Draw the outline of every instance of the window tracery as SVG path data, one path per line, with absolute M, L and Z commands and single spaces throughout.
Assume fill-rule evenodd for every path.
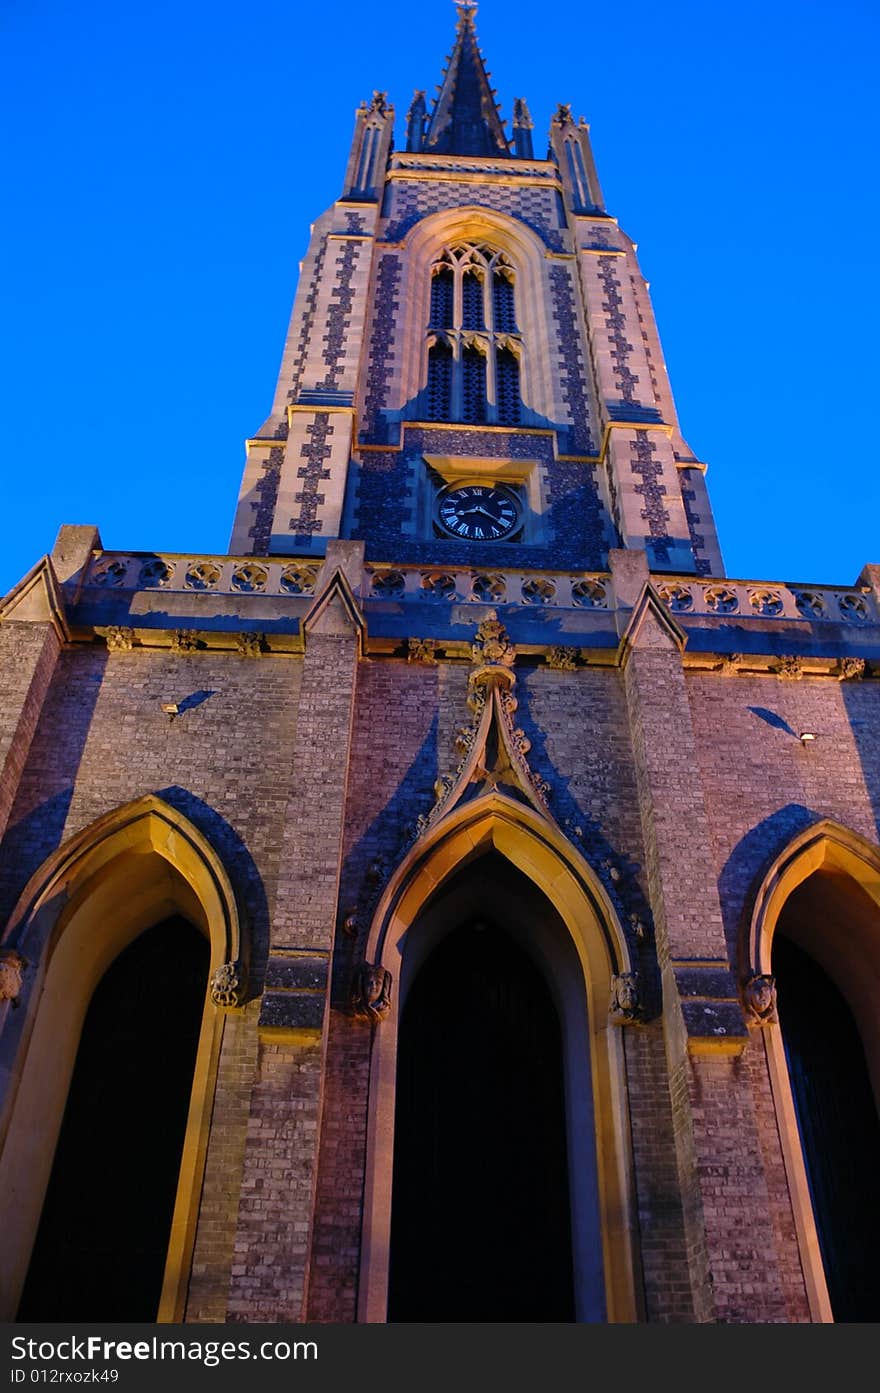
M 461 243 L 445 248 L 432 264 L 428 334 L 427 415 L 431 420 L 452 420 L 475 424 L 515 425 L 521 421 L 520 362 L 522 347 L 516 319 L 514 272 L 505 254 L 484 244 Z

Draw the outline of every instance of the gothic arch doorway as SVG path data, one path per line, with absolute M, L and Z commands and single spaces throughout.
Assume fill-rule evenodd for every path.
M 407 1001 L 432 998 L 435 1017 L 443 1014 L 443 980 L 448 976 L 448 1012 L 455 1013 L 458 990 L 452 966 L 456 950 L 472 947 L 477 924 L 486 924 L 508 966 L 497 987 L 522 997 L 502 1013 L 503 1030 L 512 1030 L 519 1009 L 540 1017 L 541 1078 L 554 1073 L 552 1088 L 561 1088 L 563 1118 L 547 1154 L 525 1166 L 513 1212 L 492 1217 L 497 1231 L 505 1216 L 513 1227 L 529 1224 L 535 1165 L 554 1172 L 560 1242 L 542 1249 L 564 1294 L 553 1299 L 556 1315 L 514 1313 L 500 1319 L 638 1320 L 638 1257 L 625 1074 L 620 1029 L 608 1021 L 612 975 L 630 970 L 624 937 L 600 881 L 556 826 L 536 812 L 496 792 L 457 809 L 419 840 L 393 876 L 377 906 L 367 943 L 367 960 L 389 970 L 396 983 L 387 1017 L 375 1028 L 370 1067 L 366 1174 L 358 1310 L 358 1320 L 412 1319 L 389 1289 L 391 1244 L 395 1241 L 395 1287 L 399 1292 L 409 1260 L 392 1233 L 397 1088 L 407 1077 L 405 1063 L 398 1074 L 399 1051 L 408 1047 Z M 492 953 L 477 952 L 477 996 L 486 990 Z M 448 1072 L 434 1082 L 455 1100 Z M 466 1155 L 460 1148 L 453 1164 L 466 1174 Z M 501 1122 L 508 1139 L 515 1134 L 508 1117 Z M 454 1209 L 454 1186 L 442 1202 Z M 398 1168 L 412 1166 L 404 1148 Z M 492 1070 L 480 1065 L 483 1087 Z M 426 1251 L 419 1259 L 422 1268 L 433 1259 Z M 570 1247 L 570 1285 L 565 1275 Z
M 752 923 L 750 949 L 755 969 L 776 978 L 778 1022 L 763 1032 L 803 1265 L 814 1320 L 874 1321 L 880 1318 L 880 1288 L 875 1257 L 880 1246 L 880 1209 L 875 1192 L 880 1159 L 880 852 L 872 844 L 834 823 L 822 823 L 801 834 L 774 864 L 761 886 Z
M 184 1141 L 208 971 L 209 944 L 201 931 L 177 915 L 147 929 L 124 948 L 99 981 L 86 1012 L 51 1173 L 17 1320 L 22 1321 L 154 1321 L 159 1304 Z M 157 1012 L 156 988 L 162 982 L 161 1007 Z
M 551 905 L 521 874 L 493 852 L 467 867 L 413 928 L 413 939 L 441 934 L 408 986 L 399 1029 L 388 1319 L 394 1321 L 570 1321 L 574 1319 L 565 1076 L 560 1016 L 545 974 L 548 949 L 564 953 L 566 933 Z
M 78 1051 L 93 1000 L 97 1004 L 99 1032 L 108 1026 L 101 991 L 106 981 L 153 1004 L 147 1032 L 163 1031 L 165 1009 L 188 1015 L 178 1070 L 184 1126 L 176 1173 L 169 1182 L 173 1215 L 159 1278 L 161 1293 L 151 1316 L 120 1314 L 115 1318 L 175 1321 L 183 1317 L 224 1017 L 222 1004 L 234 1005 L 238 998 L 230 979 L 213 991 L 217 970 L 234 963 L 233 977 L 243 973 L 239 916 L 232 888 L 217 854 L 189 820 L 156 797 L 147 797 L 103 817 L 61 847 L 32 878 L 11 918 L 6 940 L 31 966 L 21 1010 L 7 1017 L 0 1046 L 11 1073 L 0 1119 L 0 1190 L 7 1199 L 3 1263 L 0 1267 L 0 1311 L 6 1320 L 16 1317 L 44 1206 Z M 137 966 L 154 952 L 166 966 L 144 980 Z M 150 1070 L 149 1041 L 140 1041 L 143 1065 Z M 166 973 L 179 978 L 166 992 Z M 134 1157 L 126 1162 L 135 1186 Z M 180 988 L 182 1003 L 172 1000 Z

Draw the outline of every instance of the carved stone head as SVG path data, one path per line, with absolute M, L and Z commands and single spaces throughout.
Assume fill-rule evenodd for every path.
M 15 1001 L 21 993 L 23 969 L 25 965 L 25 961 L 15 949 L 0 949 L 0 1003 L 7 1001 Z
M 777 1021 L 775 976 L 767 974 L 755 974 L 744 983 L 743 993 L 747 1016 L 752 1024 L 771 1024 Z
M 386 1017 L 391 1007 L 392 974 L 380 965 L 362 963 L 356 975 L 352 1003 L 355 1014 L 377 1024 Z
M 610 1012 L 613 1019 L 620 1023 L 629 1023 L 639 1020 L 642 1014 L 642 1009 L 639 978 L 638 973 L 623 973 L 612 977 L 612 986 Z

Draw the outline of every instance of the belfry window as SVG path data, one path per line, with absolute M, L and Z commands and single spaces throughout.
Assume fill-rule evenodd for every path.
M 508 425 L 521 421 L 520 372 L 521 344 L 516 322 L 514 273 L 504 253 L 484 245 L 460 244 L 445 249 L 431 268 L 426 406 L 428 419 Z

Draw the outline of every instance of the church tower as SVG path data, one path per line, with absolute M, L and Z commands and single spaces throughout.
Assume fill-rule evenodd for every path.
M 517 97 L 507 129 L 477 39 L 474 4 L 462 3 L 436 98 L 418 88 L 402 120 L 383 91 L 359 106 L 338 200 L 313 224 L 270 415 L 251 440 L 227 555 L 110 552 L 93 527 L 73 524 L 0 604 L 0 1195 L 4 1208 L 0 1308 L 5 1319 L 194 1322 L 797 1322 L 878 1319 L 876 1172 L 880 1161 L 880 567 L 869 564 L 851 587 L 726 576 L 701 464 L 682 434 L 636 249 L 604 204 L 586 122 L 559 104 L 540 158 L 527 97 Z M 107 1201 L 106 1175 L 125 1177 Z
M 289 329 L 272 413 L 249 448 L 231 546 L 233 553 L 324 555 L 329 538 L 361 538 L 370 554 L 415 564 L 488 567 L 507 564 L 539 569 L 606 568 L 609 548 L 637 548 L 657 570 L 719 576 L 722 564 L 700 463 L 681 436 L 647 290 L 633 246 L 604 207 L 585 122 L 561 105 L 553 116 L 547 158 L 533 158 L 531 117 L 525 99 L 516 100 L 512 140 L 507 137 L 477 42 L 474 6 L 460 5 L 454 45 L 429 117 L 423 91 L 416 92 L 406 119 L 406 150 L 393 150 L 394 109 L 378 91 L 358 112 L 342 197 L 314 226 Z

